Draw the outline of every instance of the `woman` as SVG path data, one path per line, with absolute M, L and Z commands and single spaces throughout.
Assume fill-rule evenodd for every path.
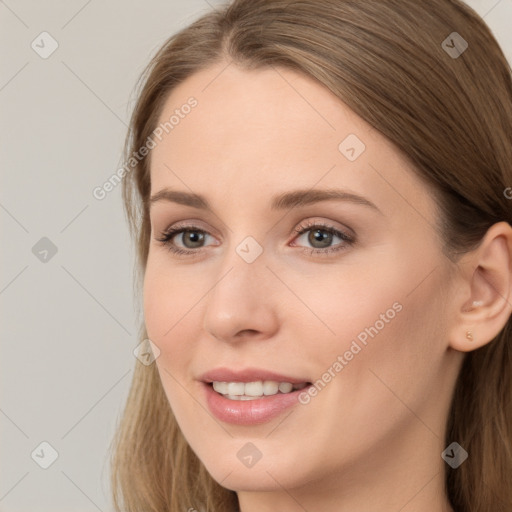
M 141 338 L 154 350 L 155 364 L 138 364 L 113 449 L 112 480 L 116 510 L 137 511 L 314 511 L 491 512 L 512 510 L 512 202 L 512 84 L 509 64 L 485 23 L 459 0 L 433 0 L 428 2 L 331 0 L 287 1 L 237 0 L 203 17 L 168 40 L 153 59 L 144 76 L 127 139 L 126 160 L 131 164 L 122 184 L 126 210 L 136 242 L 144 308 Z

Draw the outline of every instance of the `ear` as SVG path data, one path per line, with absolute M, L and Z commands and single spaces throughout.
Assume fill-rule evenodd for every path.
M 499 222 L 490 227 L 477 249 L 465 255 L 458 264 L 460 273 L 456 280 L 458 291 L 456 301 L 455 317 L 451 323 L 449 335 L 449 345 L 455 350 L 466 352 L 482 347 L 494 339 L 504 327 L 509 319 L 512 312 L 512 227 L 506 222 Z

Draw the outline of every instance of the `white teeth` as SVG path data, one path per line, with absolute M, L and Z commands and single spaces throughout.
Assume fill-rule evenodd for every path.
M 245 383 L 245 392 L 241 394 L 243 394 L 254 397 L 255 396 L 262 396 L 263 394 L 263 383 L 262 381 L 259 381 L 255 382 Z
M 275 381 L 265 381 L 263 384 L 263 394 L 266 395 L 272 395 L 277 394 L 279 387 L 279 383 Z
M 213 389 L 227 398 L 235 400 L 249 400 L 261 397 L 274 395 L 278 393 L 289 393 L 293 390 L 302 389 L 308 385 L 306 383 L 294 384 L 287 382 L 268 381 L 238 382 L 225 382 L 213 381 Z
M 245 384 L 242 382 L 229 382 L 231 383 L 227 383 L 227 394 L 234 395 L 244 395 Z
M 288 393 L 292 390 L 293 386 L 293 384 L 285 382 L 279 384 L 279 391 L 282 393 Z
M 213 382 L 213 386 L 214 390 L 221 394 L 227 394 L 227 383 L 225 382 Z

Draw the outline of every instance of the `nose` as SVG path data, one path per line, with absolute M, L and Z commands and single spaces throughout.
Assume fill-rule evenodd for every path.
M 203 322 L 203 329 L 216 339 L 230 343 L 234 343 L 247 339 L 264 339 L 272 337 L 278 329 L 278 298 L 279 294 L 277 289 L 278 281 L 265 264 L 264 253 L 251 263 L 246 262 L 233 248 L 229 256 L 225 258 L 211 289 L 205 298 L 206 304 Z

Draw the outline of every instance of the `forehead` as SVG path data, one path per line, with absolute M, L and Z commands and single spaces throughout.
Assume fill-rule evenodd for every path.
M 399 210 L 410 202 L 427 213 L 432 207 L 422 184 L 411 171 L 409 161 L 395 146 L 320 83 L 295 71 L 281 68 L 243 70 L 232 64 L 220 63 L 196 73 L 179 85 L 168 97 L 159 119 L 159 126 L 167 125 L 151 154 L 151 193 L 164 187 L 187 188 L 207 196 L 232 197 L 235 192 L 244 197 L 270 197 L 270 191 L 280 192 L 290 188 L 339 187 L 365 193 L 390 212 Z M 347 158 L 347 145 L 355 148 L 357 159 Z M 185 108 L 191 97 L 196 102 L 194 108 Z
M 218 64 L 191 76 L 171 93 L 162 111 L 159 122 L 164 123 L 193 96 L 197 101 L 197 106 L 169 132 L 169 140 L 174 142 L 176 147 L 192 142 L 189 135 L 193 132 L 203 154 L 208 154 L 211 149 L 217 150 L 212 157 L 221 149 L 231 149 L 239 153 L 262 154 L 259 150 L 263 144 L 277 156 L 284 152 L 288 154 L 294 143 L 297 156 L 303 154 L 320 141 L 337 151 L 337 140 L 349 129 L 356 130 L 361 138 L 365 138 L 368 131 L 373 128 L 352 112 L 336 97 L 322 85 L 310 78 L 288 69 L 268 68 L 252 70 L 243 70 L 233 65 Z M 236 143 L 236 149 L 229 146 Z

